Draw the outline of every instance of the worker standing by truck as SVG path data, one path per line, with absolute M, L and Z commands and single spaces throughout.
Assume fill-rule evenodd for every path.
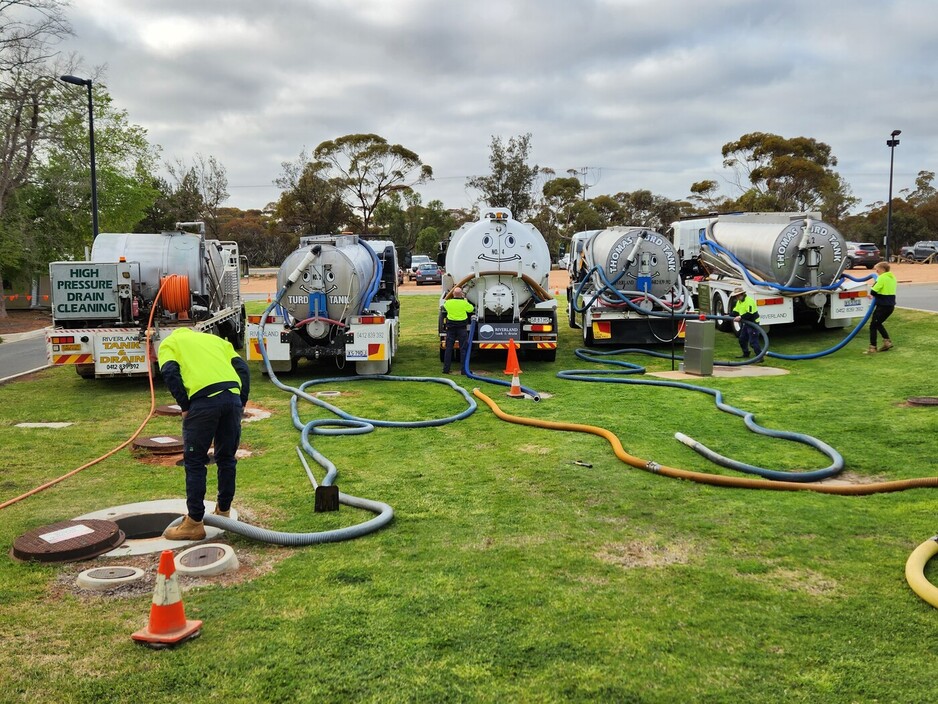
M 200 540 L 206 537 L 203 521 L 205 510 L 204 502 L 209 448 L 214 442 L 214 454 L 217 468 L 218 490 L 215 514 L 228 517 L 235 490 L 237 451 L 240 441 L 242 413 L 249 397 L 250 375 L 248 365 L 227 340 L 187 328 L 178 328 L 159 345 L 158 359 L 161 373 L 166 384 L 182 411 L 183 427 L 184 461 L 186 480 L 187 513 L 182 523 L 164 531 L 164 537 L 171 540 Z
M 464 360 L 469 343 L 468 334 L 468 328 L 470 317 L 474 311 L 474 306 L 465 299 L 465 295 L 461 287 L 457 286 L 452 289 L 451 296 L 444 302 L 443 307 L 446 318 L 445 326 L 446 331 L 443 370 L 443 374 L 449 374 L 452 361 L 455 343 L 458 341 L 461 356 Z
M 890 264 L 886 262 L 879 262 L 874 267 L 877 277 L 871 289 L 871 294 L 874 298 L 874 308 L 870 325 L 870 344 L 866 353 L 870 354 L 891 349 L 893 345 L 883 323 L 893 313 L 896 301 L 897 281 L 894 274 L 890 270 Z M 877 332 L 883 336 L 883 345 L 877 351 Z
M 759 332 L 753 325 L 746 325 L 743 320 L 758 326 L 760 320 L 757 303 L 753 297 L 747 294 L 742 287 L 737 287 L 732 291 L 731 300 L 734 304 L 732 310 L 736 315 L 733 321 L 740 325 L 738 339 L 742 353 L 739 358 L 750 358 L 750 346 L 757 357 L 762 353 Z

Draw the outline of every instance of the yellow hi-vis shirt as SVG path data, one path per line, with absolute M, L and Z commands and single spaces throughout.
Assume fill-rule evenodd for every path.
M 444 307 L 447 319 L 451 323 L 459 323 L 467 321 L 469 316 L 474 310 L 474 306 L 466 300 L 461 298 L 450 298 L 444 302 Z
M 231 362 L 232 358 L 239 356 L 230 342 L 214 335 L 195 331 L 189 328 L 178 328 L 159 344 L 158 361 L 161 368 L 168 362 L 174 361 L 180 366 L 180 373 L 187 393 L 190 399 L 200 390 L 208 386 L 222 382 L 234 382 L 235 387 L 230 389 L 231 393 L 240 394 L 241 381 Z

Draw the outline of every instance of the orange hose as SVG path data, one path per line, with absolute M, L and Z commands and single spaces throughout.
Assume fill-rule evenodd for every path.
M 784 491 L 804 491 L 840 495 L 865 495 L 914 489 L 938 487 L 938 476 L 895 481 L 853 485 L 831 485 L 752 479 L 703 473 L 664 466 L 652 461 L 644 460 L 626 453 L 617 436 L 607 429 L 590 425 L 527 418 L 504 413 L 492 399 L 476 388 L 472 393 L 488 405 L 495 415 L 506 422 L 549 429 L 589 433 L 605 438 L 611 445 L 618 459 L 634 467 L 666 476 L 717 486 Z
M 154 414 L 156 405 L 153 372 L 151 361 L 151 335 L 153 318 L 165 286 L 180 286 L 176 279 L 183 278 L 188 296 L 188 282 L 187 277 L 179 277 L 173 275 L 163 279 L 151 309 L 146 332 L 146 357 L 150 394 L 150 408 L 146 417 L 138 428 L 127 440 L 103 455 L 59 477 L 33 489 L 21 495 L 6 501 L 0 505 L 1 510 L 26 498 L 42 491 L 110 457 L 130 444 L 142 431 Z
M 164 308 L 170 312 L 176 314 L 180 314 L 187 313 L 190 307 L 190 293 L 188 276 L 172 274 L 163 278 L 161 281 L 160 291 L 163 295 L 164 304 Z M 159 297 L 159 293 L 154 301 L 154 307 Z

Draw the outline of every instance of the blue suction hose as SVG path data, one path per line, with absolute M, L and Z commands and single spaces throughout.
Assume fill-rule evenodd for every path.
M 472 320 L 470 326 L 468 338 L 469 342 L 467 350 L 462 351 L 462 363 L 461 365 L 463 373 L 467 378 L 488 383 L 510 387 L 512 382 L 506 380 L 496 379 L 480 376 L 472 373 L 469 367 L 472 346 L 477 320 Z M 528 387 L 520 386 L 521 390 L 536 402 L 540 402 L 540 396 L 538 392 Z
M 844 469 L 844 459 L 831 445 L 805 434 L 769 429 L 756 423 L 754 414 L 724 403 L 722 392 L 716 389 L 672 381 L 640 379 L 624 379 L 623 375 L 644 374 L 645 368 L 639 365 L 619 360 L 602 360 L 595 355 L 611 355 L 629 351 L 644 352 L 644 350 L 619 350 L 598 352 L 582 349 L 575 350 L 575 356 L 586 361 L 616 365 L 621 370 L 562 370 L 555 375 L 559 378 L 575 381 L 621 383 L 678 388 L 708 394 L 714 397 L 715 403 L 719 410 L 742 417 L 747 428 L 754 433 L 801 443 L 814 448 L 825 455 L 832 461 L 826 468 L 805 472 L 791 472 L 768 469 L 737 461 L 717 453 L 682 433 L 676 433 L 675 438 L 716 464 L 739 471 L 760 476 L 768 479 L 801 482 L 811 482 L 832 477 Z
M 306 388 L 315 384 L 347 382 L 356 378 L 337 377 L 307 381 L 298 388 L 285 385 L 278 379 L 271 366 L 265 345 L 260 343 L 259 348 L 270 380 L 279 388 L 291 393 L 291 415 L 294 426 L 301 431 L 301 444 L 304 451 L 327 472 L 321 483 L 324 487 L 333 485 L 338 473 L 334 463 L 313 447 L 309 439 L 309 435 L 356 435 L 370 432 L 377 427 L 428 427 L 441 425 L 466 418 L 476 410 L 477 404 L 468 393 L 449 379 L 380 375 L 367 378 L 386 381 L 410 381 L 446 384 L 463 396 L 468 407 L 458 414 L 443 418 L 419 421 L 395 421 L 367 419 L 354 416 L 306 392 Z M 260 528 L 229 518 L 207 513 L 203 519 L 205 523 L 258 541 L 287 546 L 297 546 L 349 540 L 369 534 L 388 524 L 394 517 L 393 508 L 386 503 L 357 497 L 339 491 L 339 502 L 350 507 L 363 509 L 378 514 L 372 519 L 350 527 L 309 533 L 290 533 Z M 315 419 L 305 423 L 299 418 L 298 401 L 301 398 L 336 414 L 338 419 Z M 263 340 L 267 317 L 286 292 L 286 285 L 262 314 L 258 337 Z M 311 480 L 315 483 L 312 473 L 306 468 Z M 169 525 L 179 524 L 180 519 Z

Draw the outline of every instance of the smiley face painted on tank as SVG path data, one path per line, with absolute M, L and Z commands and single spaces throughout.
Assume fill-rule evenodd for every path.
M 502 263 L 522 260 L 522 251 L 529 250 L 533 247 L 533 239 L 530 233 L 525 231 L 518 233 L 509 231 L 503 223 L 495 223 L 481 238 L 482 251 L 477 255 L 480 260 L 496 263 Z
M 302 275 L 302 282 L 299 286 L 299 289 L 307 293 L 318 292 L 323 292 L 329 294 L 337 290 L 338 286 L 335 282 L 335 275 L 330 265 L 326 265 L 320 268 L 318 267 L 309 267 Z

